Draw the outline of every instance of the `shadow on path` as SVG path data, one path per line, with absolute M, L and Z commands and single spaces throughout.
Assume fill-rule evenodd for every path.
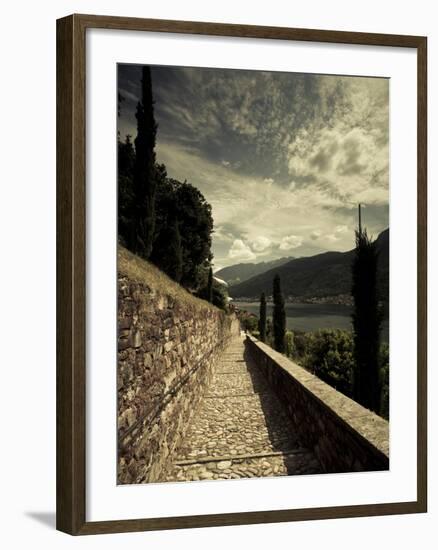
M 267 429 L 269 434 L 269 438 L 274 450 L 284 454 L 284 464 L 287 470 L 288 475 L 296 474 L 298 469 L 309 470 L 307 473 L 318 473 L 320 470 L 320 466 L 313 452 L 303 447 L 300 442 L 298 437 L 293 428 L 292 422 L 273 389 L 251 355 L 247 344 L 245 340 L 244 360 L 254 388 L 254 391 L 258 394 Z

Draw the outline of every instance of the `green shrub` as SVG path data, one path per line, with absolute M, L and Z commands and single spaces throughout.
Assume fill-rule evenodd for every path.
M 294 356 L 294 334 L 291 330 L 287 330 L 285 336 L 285 354 L 289 357 L 293 358 Z
M 325 329 L 306 334 L 307 342 L 307 352 L 304 358 L 304 366 L 310 371 L 339 391 L 349 396 L 352 396 L 352 382 L 354 362 L 353 353 L 353 338 L 351 332 L 340 330 Z
M 298 361 L 302 360 L 307 354 L 308 350 L 309 339 L 312 333 L 306 333 L 301 331 L 295 330 L 293 333 L 293 348 L 292 352 L 291 357 Z
M 242 312 L 239 316 L 240 322 L 243 329 L 253 334 L 258 331 L 258 320 L 257 316 L 250 314 L 246 312 Z
M 305 368 L 336 389 L 349 397 L 353 398 L 354 341 L 352 333 L 344 330 L 323 329 L 316 332 L 286 331 L 286 346 L 285 354 L 300 364 Z M 380 349 L 379 362 L 380 407 L 377 413 L 389 420 L 389 346 L 383 343 Z M 269 330 L 267 340 L 269 344 Z
M 212 285 L 211 293 L 212 303 L 217 307 L 226 311 L 228 310 L 228 296 L 225 288 L 217 283 L 213 282 L 213 287 Z

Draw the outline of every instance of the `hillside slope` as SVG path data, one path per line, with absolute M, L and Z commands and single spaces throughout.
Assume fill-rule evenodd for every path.
M 262 291 L 268 295 L 272 295 L 272 282 L 276 273 L 280 276 L 284 296 L 315 297 L 335 296 L 342 294 L 351 294 L 351 266 L 354 254 L 354 249 L 347 252 L 329 252 L 309 257 L 295 259 L 234 286 L 229 289 L 230 295 L 235 299 L 244 297 L 258 299 Z M 380 234 L 377 239 L 377 244 L 379 252 L 378 279 L 382 298 L 387 302 L 389 287 L 389 228 Z
M 215 276 L 227 282 L 231 286 L 241 283 L 255 276 L 280 266 L 292 260 L 292 257 L 285 257 L 273 261 L 256 263 L 241 263 L 223 268 L 215 272 Z
M 117 268 L 119 276 L 127 277 L 131 280 L 144 284 L 158 292 L 177 300 L 182 304 L 189 308 L 194 308 L 195 310 L 210 309 L 220 311 L 217 307 L 204 300 L 194 296 L 151 263 L 137 256 L 122 246 L 118 245 Z

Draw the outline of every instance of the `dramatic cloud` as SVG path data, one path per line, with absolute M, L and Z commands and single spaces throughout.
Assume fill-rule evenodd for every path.
M 264 251 L 272 245 L 271 240 L 265 237 L 261 236 L 253 240 L 251 244 L 253 250 L 257 252 L 262 252 Z
M 246 244 L 240 239 L 236 239 L 233 243 L 229 251 L 228 256 L 232 259 L 238 261 L 244 261 L 253 260 L 257 257 Z
M 279 246 L 280 250 L 289 250 L 293 249 L 298 248 L 302 245 L 303 241 L 303 237 L 298 236 L 294 235 L 290 235 L 290 236 L 283 237 L 281 241 Z
M 157 160 L 165 164 L 169 175 L 182 181 L 186 179 L 198 187 L 211 205 L 215 224 L 213 247 L 216 265 L 229 265 L 238 261 L 253 261 L 274 259 L 286 255 L 303 256 L 330 250 L 347 250 L 353 247 L 358 202 L 366 204 L 362 221 L 374 236 L 388 226 L 389 142 L 388 83 L 387 79 L 190 68 L 152 67 L 152 77 L 156 119 L 158 123 L 157 144 Z M 136 134 L 135 107 L 139 96 L 140 68 L 135 66 L 119 66 L 119 90 L 122 97 L 119 127 L 121 136 Z

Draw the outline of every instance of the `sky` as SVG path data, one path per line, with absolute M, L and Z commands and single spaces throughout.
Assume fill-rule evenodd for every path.
M 151 70 L 155 117 L 158 126 L 156 151 L 158 163 L 165 163 L 169 177 L 194 184 L 211 204 L 214 221 L 213 248 L 215 269 L 242 262 L 261 262 L 283 257 L 304 257 L 331 250 L 344 251 L 354 248 L 354 230 L 357 225 L 357 205 L 363 203 L 362 223 L 374 237 L 389 226 L 389 79 L 220 69 L 152 66 Z M 122 140 L 127 133 L 136 137 L 135 109 L 140 95 L 141 67 L 133 65 L 119 65 L 118 91 L 123 97 L 118 125 Z

